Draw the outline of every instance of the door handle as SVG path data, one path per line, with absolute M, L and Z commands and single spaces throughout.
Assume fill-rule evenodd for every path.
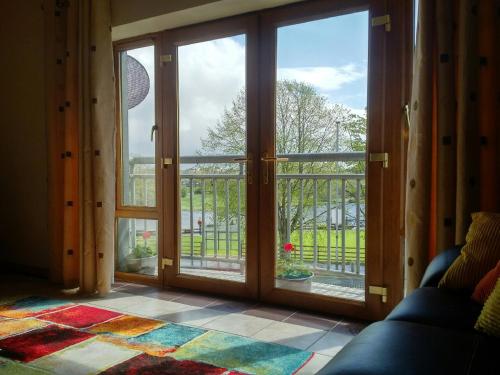
M 150 139 L 152 143 L 154 139 L 154 134 L 157 130 L 158 132 L 158 124 L 157 126 L 156 124 L 152 126 L 151 130 Z
M 252 158 L 252 154 L 250 153 L 246 156 L 248 157 L 238 158 L 234 158 L 233 161 L 235 163 L 247 163 L 246 178 L 248 184 L 252 184 L 253 180 L 253 176 L 252 171 L 253 170 L 252 165 L 253 160 Z
M 263 171 L 263 183 L 268 185 L 269 181 L 269 163 L 271 162 L 275 163 L 276 162 L 287 162 L 289 159 L 285 157 L 274 157 L 270 156 L 266 153 L 265 152 L 261 158 L 261 161 L 264 162 Z

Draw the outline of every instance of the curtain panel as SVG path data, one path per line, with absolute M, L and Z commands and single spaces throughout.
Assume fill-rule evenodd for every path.
M 410 107 L 410 120 L 407 166 L 406 201 L 406 292 L 417 287 L 430 258 L 439 252 L 455 244 L 464 243 L 472 211 L 500 211 L 500 151 L 500 112 L 500 58 L 498 46 L 500 46 L 500 0 L 419 0 L 417 28 L 417 40 L 414 55 L 413 83 Z
M 49 163 L 50 206 L 52 211 L 49 226 L 52 242 L 51 277 L 53 281 L 62 282 L 65 288 L 78 288 L 81 293 L 98 293 L 104 296 L 110 289 L 114 268 L 115 155 L 115 95 L 111 33 L 110 0 L 71 0 L 67 1 L 49 1 L 44 4 L 48 25 L 47 48 L 48 79 L 53 78 L 55 83 L 47 85 L 48 97 L 48 138 L 50 158 Z

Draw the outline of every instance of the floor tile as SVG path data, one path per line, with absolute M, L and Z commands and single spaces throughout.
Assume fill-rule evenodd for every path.
M 275 322 L 261 330 L 251 337 L 259 340 L 281 344 L 305 350 L 307 348 L 327 333 L 326 331 L 318 329 L 291 324 L 283 322 Z
M 243 312 L 245 315 L 249 315 L 263 318 L 278 321 L 282 321 L 291 316 L 294 312 L 294 311 L 276 307 L 272 306 L 258 305 L 254 307 Z
M 141 354 L 141 352 L 118 346 L 98 340 L 89 340 L 89 341 L 73 346 L 67 349 L 39 359 L 30 364 L 49 371 L 53 374 L 57 374 L 66 375 L 66 374 L 79 375 L 96 374 L 124 361 Z
M 273 320 L 250 316 L 238 313 L 232 313 L 220 317 L 204 325 L 202 327 L 245 336 L 252 336 L 262 329 L 274 322 Z
M 158 290 L 151 291 L 144 294 L 144 296 L 161 300 L 170 301 L 178 298 L 185 295 L 186 293 L 182 291 L 173 289 L 156 289 Z
M 110 293 L 104 297 L 91 296 L 93 297 L 81 297 L 76 300 L 76 302 L 90 304 L 98 306 L 105 307 L 113 309 L 120 309 L 125 306 L 132 304 L 130 303 L 138 302 L 145 299 L 146 297 L 115 291 L 117 292 Z
M 174 302 L 199 307 L 204 307 L 213 303 L 217 300 L 215 299 L 217 298 L 204 295 L 189 294 L 185 294 L 175 299 Z
M 325 366 L 332 358 L 332 357 L 316 353 L 315 353 L 313 357 L 299 370 L 296 373 L 296 375 L 311 375 L 315 374 Z
M 138 295 L 144 295 L 150 293 L 155 292 L 159 290 L 159 288 L 151 286 L 135 284 L 126 284 L 116 289 L 116 291 Z
M 369 323 L 357 321 L 343 320 L 333 328 L 333 331 L 352 335 L 356 335 L 360 333 L 368 324 Z
M 237 313 L 245 311 L 252 308 L 256 306 L 257 304 L 253 302 L 248 302 L 229 300 L 219 299 L 205 307 L 227 313 Z
M 325 330 L 329 330 L 339 323 L 341 319 L 328 318 L 323 316 L 300 312 L 296 312 L 285 320 L 285 322 L 289 323 L 308 327 L 313 328 Z
M 155 318 L 160 319 L 170 322 L 179 323 L 195 326 L 201 326 L 206 324 L 226 314 L 225 313 L 215 310 L 204 308 L 196 308 L 191 310 L 181 311 L 160 315 Z
M 349 342 L 350 342 L 354 335 L 348 333 L 336 332 L 334 329 L 325 335 L 307 349 L 311 351 L 330 356 L 334 356 Z
M 129 313 L 134 314 L 145 316 L 153 318 L 163 319 L 167 319 L 170 314 L 178 313 L 178 312 L 190 310 L 195 308 L 191 306 L 175 302 L 176 301 L 166 301 L 149 298 L 123 307 L 120 309 Z

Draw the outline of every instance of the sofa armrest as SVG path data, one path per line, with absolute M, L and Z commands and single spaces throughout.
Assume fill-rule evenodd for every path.
M 444 251 L 439 254 L 431 261 L 426 270 L 420 284 L 420 287 L 436 287 L 444 274 L 454 261 L 460 254 L 461 249 L 463 245 L 458 245 L 450 249 Z

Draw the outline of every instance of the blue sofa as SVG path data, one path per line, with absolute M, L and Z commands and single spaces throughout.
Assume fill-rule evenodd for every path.
M 474 325 L 482 307 L 470 299 L 470 292 L 459 293 L 437 288 L 437 284 L 448 268 L 459 255 L 461 246 L 457 246 L 438 255 L 428 266 L 420 286 L 397 305 L 384 321 L 374 323 L 366 328 L 348 344 L 321 370 L 319 374 L 344 375 L 411 375 L 415 374 L 432 375 L 436 374 L 471 375 L 500 374 L 500 365 L 496 356 L 500 356 L 500 339 L 485 335 L 474 330 Z

